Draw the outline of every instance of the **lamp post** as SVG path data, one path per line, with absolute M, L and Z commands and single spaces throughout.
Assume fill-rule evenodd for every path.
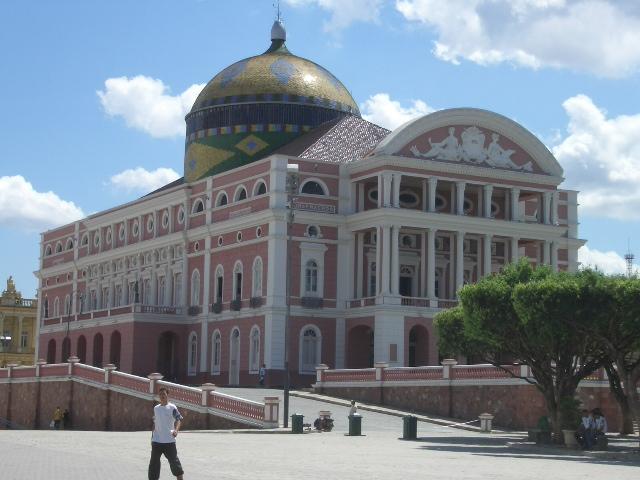
M 298 176 L 299 168 L 298 164 L 287 164 L 287 171 L 286 182 L 287 204 L 288 211 L 287 217 L 286 264 L 285 270 L 286 280 L 286 310 L 284 326 L 284 370 L 285 368 L 283 413 L 284 417 L 284 428 L 288 428 L 289 404 L 290 377 L 289 362 L 289 326 L 291 307 L 291 261 L 290 256 L 291 250 L 292 228 L 294 219 L 293 196 L 297 192 L 298 184 Z

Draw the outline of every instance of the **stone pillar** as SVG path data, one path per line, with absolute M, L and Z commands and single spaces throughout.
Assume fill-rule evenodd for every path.
M 438 180 L 437 177 L 429 177 L 428 181 L 429 187 L 429 196 L 428 211 L 434 213 L 432 212 L 436 212 L 436 198 L 437 184 Z
M 550 224 L 551 220 L 551 214 L 552 192 L 547 191 L 543 192 L 542 199 L 542 211 L 543 213 L 542 220 L 544 224 Z
M 74 374 L 74 368 L 75 364 L 79 363 L 80 359 L 76 356 L 70 356 L 68 360 L 68 375 L 71 376 Z
M 441 363 L 443 366 L 443 379 L 449 379 L 449 380 L 453 378 L 452 369 L 458 363 L 456 359 L 443 359 Z
M 328 370 L 330 368 L 325 364 L 320 364 L 315 367 L 316 371 L 316 382 L 321 384 L 324 380 L 323 375 L 324 375 L 324 371 Z
M 265 407 L 263 422 L 264 420 L 265 427 L 277 428 L 279 425 L 279 409 L 280 401 L 278 397 L 264 397 L 264 403 Z
M 109 363 L 111 364 L 108 364 L 103 367 L 104 371 L 104 383 L 108 385 L 111 381 L 111 375 L 113 371 L 117 370 L 117 367 L 113 364 Z
M 427 265 L 428 270 L 427 277 L 427 297 L 431 300 L 436 300 L 435 291 L 436 261 L 436 246 L 435 242 L 437 229 L 427 229 L 427 256 L 428 254 Z
M 392 242 L 391 243 L 392 256 L 391 269 L 391 291 L 393 295 L 399 295 L 399 277 L 400 273 L 399 256 L 399 240 L 400 226 L 395 225 L 391 227 Z
M 426 286 L 427 278 L 427 232 L 423 231 L 420 238 L 421 239 L 420 248 L 420 288 L 419 297 L 427 297 L 427 284 Z
M 466 182 L 459 181 L 461 182 L 456 182 L 456 215 L 464 215 L 464 198 L 465 192 Z
M 511 237 L 510 239 L 511 261 L 512 263 L 516 263 L 518 261 L 519 257 L 519 238 L 517 237 Z
M 394 173 L 393 176 L 393 207 L 398 208 L 400 207 L 400 199 L 399 201 L 400 194 L 401 182 L 402 174 L 398 173 Z
M 208 325 L 210 299 L 211 261 L 211 237 L 207 236 L 205 239 L 205 249 L 203 275 L 202 313 L 200 339 L 200 372 L 207 372 L 207 359 L 209 343 Z
M 376 229 L 376 278 L 375 293 L 376 297 L 381 291 L 382 279 L 382 248 L 383 230 L 382 226 L 377 226 Z
M 557 241 L 553 241 L 552 243 L 551 241 L 551 265 L 554 272 L 558 272 L 558 243 Z
M 559 192 L 555 190 L 552 194 L 551 218 L 551 221 L 553 225 L 557 225 L 559 223 L 558 220 L 558 212 L 559 196 Z
M 364 233 L 360 232 L 355 233 L 356 237 L 356 285 L 354 293 L 353 298 L 360 298 L 367 295 L 363 295 L 363 273 L 364 251 Z
M 382 254 L 382 264 L 380 269 L 381 279 L 381 294 L 390 294 L 390 281 L 391 247 L 391 226 L 383 225 L 382 228 L 383 235 Z
M 377 200 L 377 208 L 381 208 L 383 204 L 383 177 L 381 172 L 377 176 L 377 193 L 378 191 Z
M 422 203 L 421 207 L 422 211 L 428 211 L 428 182 L 426 178 L 422 179 Z
M 543 250 L 542 255 L 542 263 L 546 265 L 551 265 L 551 242 L 547 240 L 545 240 L 542 246 Z
M 392 178 L 393 174 L 389 172 L 385 172 L 383 175 L 383 207 L 387 207 L 391 206 L 391 198 Z
M 491 209 L 492 203 L 493 185 L 489 184 L 488 185 L 484 185 L 483 190 L 483 214 L 485 218 L 492 218 L 492 214 Z
M 157 382 L 163 378 L 163 375 L 159 373 L 152 373 L 148 375 L 148 377 L 150 381 L 149 386 L 149 393 L 153 395 L 155 395 L 157 390 Z
M 520 189 L 515 187 L 511 189 L 511 221 L 520 221 L 520 210 L 519 205 Z
M 456 298 L 457 296 L 457 291 L 463 286 L 464 282 L 464 237 L 465 233 L 461 231 L 456 232 L 455 271 L 455 284 Z
M 484 413 L 480 415 L 479 414 L 480 426 L 480 431 L 484 433 L 491 433 L 492 427 L 492 421 L 494 417 L 494 416 L 488 413 Z
M 485 234 L 483 240 L 483 272 L 484 276 L 489 276 L 492 272 L 492 235 L 488 234 Z
M 201 402 L 202 406 L 207 407 L 209 404 L 208 400 L 209 400 L 211 392 L 215 391 L 216 386 L 212 383 L 205 383 L 201 385 L 202 397 Z
M 384 370 L 389 367 L 389 363 L 385 362 L 376 362 L 374 363 L 375 373 L 375 377 L 376 381 L 383 381 L 384 379 Z

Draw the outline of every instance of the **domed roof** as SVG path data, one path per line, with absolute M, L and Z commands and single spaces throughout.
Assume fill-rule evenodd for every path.
M 347 89 L 336 77 L 323 67 L 309 60 L 291 54 L 285 45 L 283 38 L 272 38 L 272 45 L 265 53 L 244 59 L 235 63 L 218 73 L 205 87 L 196 100 L 191 111 L 192 113 L 203 108 L 219 105 L 245 103 L 253 103 L 257 101 L 310 104 L 338 110 L 360 116 L 358 106 Z M 281 35 L 282 32 L 272 32 L 272 37 Z
M 291 54 L 285 46 L 286 33 L 281 22 L 277 19 L 271 31 L 271 46 L 266 52 L 235 63 L 217 74 L 203 89 L 186 118 L 186 135 L 184 169 L 186 182 L 190 182 L 256 161 L 267 156 L 289 142 L 324 123 L 345 117 L 361 117 L 357 105 L 348 91 L 340 81 L 324 68 L 308 60 Z

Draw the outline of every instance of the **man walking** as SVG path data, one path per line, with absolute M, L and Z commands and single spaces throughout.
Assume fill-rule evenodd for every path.
M 183 480 L 183 470 L 177 454 L 176 443 L 176 438 L 180 429 L 182 417 L 177 408 L 174 404 L 168 402 L 168 392 L 165 387 L 161 387 L 158 392 L 160 403 L 154 407 L 154 427 L 152 435 L 152 449 L 148 472 L 148 476 L 149 480 L 158 480 L 160 475 L 160 469 L 161 467 L 160 460 L 163 453 L 169 462 L 172 474 L 179 480 Z

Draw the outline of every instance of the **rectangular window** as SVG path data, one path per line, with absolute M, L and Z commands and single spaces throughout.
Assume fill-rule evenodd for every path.
M 236 286 L 235 299 L 237 300 L 241 300 L 242 294 L 242 273 L 238 272 L 236 274 Z
M 221 276 L 217 277 L 217 281 L 216 300 L 218 302 L 222 302 L 223 300 L 223 278 L 224 277 Z
M 20 344 L 21 348 L 27 348 L 28 346 L 28 332 L 26 331 L 22 331 L 21 334 Z

